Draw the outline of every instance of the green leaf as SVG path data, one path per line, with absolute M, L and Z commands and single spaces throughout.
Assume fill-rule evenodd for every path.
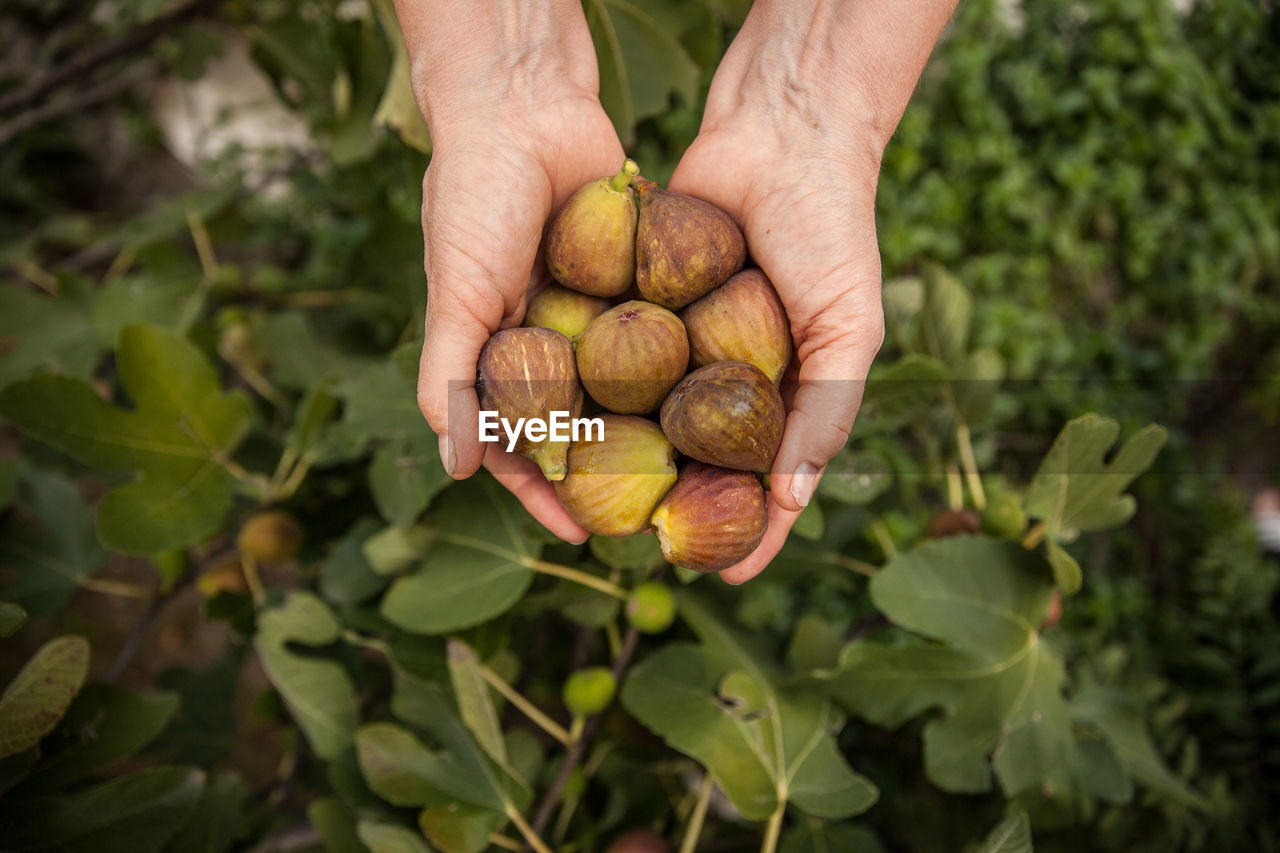
M 606 565 L 612 568 L 650 571 L 666 565 L 657 537 L 652 533 L 648 531 L 625 537 L 614 537 L 594 535 L 589 538 L 589 548 L 592 555 Z
M 92 317 L 94 332 L 104 347 L 112 346 L 118 339 L 120 331 L 128 325 L 144 323 L 171 328 L 177 327 L 189 305 L 203 296 L 199 286 L 203 273 L 190 254 L 178 254 L 178 261 L 167 265 L 178 269 L 165 269 L 163 274 L 148 273 L 121 277 L 102 286 L 96 293 L 93 304 Z
M 464 803 L 450 802 L 449 803 L 425 807 L 419 814 L 419 825 L 423 833 L 435 847 L 444 853 L 480 853 L 491 849 L 490 836 L 499 830 L 508 819 L 505 815 Z
M 0 849 L 15 852 L 55 851 L 59 853 L 146 853 L 159 850 L 190 816 L 196 806 L 205 783 L 204 774 L 199 770 L 163 766 L 140 771 L 77 793 L 28 799 L 9 798 L 0 810 Z
M 980 849 L 980 853 L 1033 853 L 1030 821 L 1026 812 L 1020 810 L 1007 817 L 997 825 L 985 839 Z
M 235 843 L 249 834 L 250 828 L 244 808 L 250 792 L 236 771 L 227 771 L 219 774 L 206 784 L 192 815 L 170 842 L 167 849 L 175 853 L 226 853 Z
M 410 62 L 391 0 L 373 0 L 372 4 L 384 31 L 393 56 L 392 65 L 381 100 L 374 115 L 374 121 L 395 131 L 406 145 L 429 154 L 432 148 L 429 132 L 419 110 L 412 90 L 410 72 Z
M 102 565 L 107 555 L 98 541 L 90 510 L 76 485 L 60 475 L 29 467 L 22 472 L 18 500 L 24 514 L 13 514 L 0 524 L 0 565 L 14 576 L 7 592 L 29 612 L 38 615 L 48 614 L 63 607 L 82 581 Z
M 670 93 L 679 93 L 687 106 L 697 104 L 698 68 L 674 33 L 658 20 L 650 3 L 640 0 L 583 0 L 584 10 L 598 59 L 600 75 L 600 100 L 624 143 L 633 140 L 636 122 L 668 111 Z
M 361 819 L 357 827 L 358 837 L 372 853 L 433 853 L 420 833 L 400 825 Z
M 929 264 L 924 268 L 923 285 L 923 303 L 918 318 L 923 352 L 953 369 L 967 360 L 972 308 L 972 302 L 968 291 L 945 269 L 935 264 Z
M 522 529 L 529 517 L 516 498 L 490 478 L 474 478 L 451 489 L 449 500 L 431 517 L 436 539 L 417 570 L 395 581 L 382 600 L 381 614 L 396 626 L 415 633 L 444 633 L 480 624 L 508 610 L 522 596 L 532 581 L 531 563 L 537 548 Z
M 450 639 L 447 648 L 447 662 L 453 689 L 464 723 L 490 758 L 501 765 L 507 762 L 506 748 L 501 724 L 489 687 L 482 673 L 482 666 L 473 649 L 460 640 Z
M 387 582 L 386 578 L 374 571 L 364 553 L 365 542 L 379 527 L 378 522 L 369 516 L 357 522 L 335 545 L 332 552 L 321 568 L 320 577 L 320 589 L 327 599 L 341 606 L 360 603 L 374 596 L 384 588 Z
M 5 601 L 0 601 L 0 637 L 8 637 L 18 630 L 27 618 L 27 613 L 21 606 Z
M 1167 430 L 1155 424 L 1149 425 L 1130 438 L 1108 463 L 1105 458 L 1119 436 L 1119 424 L 1094 413 L 1069 421 L 1042 462 L 1025 495 L 1024 504 L 1028 514 L 1043 520 L 1051 537 L 1071 538 L 1078 532 L 1104 529 L 1124 524 L 1135 511 L 1135 499 L 1123 493 L 1125 488 L 1151 465 L 1167 437 Z
M 879 795 L 871 782 L 851 770 L 836 745 L 834 735 L 843 726 L 843 716 L 818 693 L 776 682 L 776 669 L 751 642 L 728 629 L 694 596 L 684 591 L 678 595 L 681 614 L 703 641 L 701 645 L 673 642 L 644 660 L 632 671 L 623 688 L 622 701 L 629 712 L 673 747 L 704 764 L 738 811 L 749 820 L 765 820 L 785 801 L 817 817 L 844 818 L 867 810 Z
M 830 461 L 817 487 L 820 494 L 846 504 L 861 505 L 869 503 L 891 487 L 893 480 L 892 471 L 880 455 L 872 451 L 856 451 L 845 447 Z
M 178 708 L 178 697 L 172 694 L 144 694 L 109 685 L 89 685 L 79 693 L 56 728 L 41 744 L 42 763 L 25 790 L 52 792 L 116 760 L 131 755 L 153 741 L 170 722 Z
M 1076 560 L 1054 540 L 1048 539 L 1046 543 L 1046 555 L 1054 576 L 1055 582 L 1065 595 L 1073 595 L 1082 587 L 1082 571 Z
M 332 760 L 349 747 L 358 721 L 358 701 L 352 680 L 344 668 L 335 661 L 298 655 L 288 649 L 289 642 L 322 647 L 338 640 L 341 627 L 331 610 L 317 596 L 308 592 L 297 591 L 290 594 L 282 607 L 261 612 L 254 644 L 267 676 L 280 693 L 293 716 L 305 734 L 312 749 L 319 757 Z
M 811 540 L 817 541 L 822 539 L 825 529 L 823 512 L 820 503 L 813 501 L 801 511 L 792 528 L 792 534 Z
M 380 447 L 375 453 L 368 472 L 368 482 L 374 501 L 383 517 L 393 526 L 406 527 L 415 522 L 434 497 L 453 482 L 440 463 L 437 441 L 424 430 L 417 433 L 400 437 Z
M 249 423 L 249 400 L 239 393 L 222 394 L 216 374 L 196 348 L 173 332 L 150 326 L 129 326 L 122 331 L 116 356 L 120 377 L 137 407 L 126 411 L 105 402 L 85 383 L 56 376 L 39 376 L 0 390 L 0 412 L 22 430 L 101 470 L 137 473 L 137 480 L 107 493 L 98 508 L 98 533 L 107 547 L 130 553 L 151 553 L 184 546 L 217 529 L 230 505 L 235 481 L 219 461 L 236 447 Z
M 239 677 L 242 670 L 242 653 L 232 653 L 224 656 L 207 669 L 197 669 L 181 666 L 163 672 L 156 680 L 156 686 L 177 694 L 181 698 L 177 714 L 154 745 L 155 750 L 180 762 L 208 767 L 229 756 L 238 733 L 234 705 Z
M 1136 781 L 1164 798 L 1191 808 L 1208 811 L 1212 805 L 1207 799 L 1188 786 L 1185 781 L 1170 771 L 1154 746 L 1146 729 L 1141 709 L 1133 698 L 1117 690 L 1098 687 L 1081 689 L 1073 698 L 1070 705 L 1071 719 L 1095 729 L 1105 737 L 1125 769 Z
M 89 317 L 89 288 L 80 286 L 69 287 L 56 298 L 22 289 L 7 282 L 0 290 L 0 348 L 0 388 L 40 370 L 88 380 L 92 373 L 101 349 L 93 335 Z
M 356 822 L 341 802 L 334 798 L 321 798 L 310 803 L 307 809 L 308 820 L 319 836 L 327 853 L 370 853 L 359 837 Z
M 62 636 L 49 641 L 40 648 L 16 675 L 0 697 L 0 759 L 35 746 L 43 736 L 52 730 L 63 716 L 81 687 L 87 674 L 90 654 L 89 643 L 82 636 Z
M 15 457 L 0 460 L 0 509 L 4 509 L 17 494 L 19 473 L 19 458 Z
M 800 822 L 784 836 L 778 853 L 883 853 L 884 848 L 872 831 L 867 828 L 848 824 L 808 819 Z
M 391 440 L 403 437 L 430 437 L 431 433 L 417 405 L 415 396 L 417 359 L 420 347 L 410 344 L 396 350 L 391 357 L 352 369 L 334 388 L 334 392 L 344 403 L 342 417 L 327 430 L 317 455 L 321 464 L 350 460 L 360 455 L 371 442 L 378 440 Z
M 470 738 L 450 749 L 433 752 L 406 729 L 391 723 L 375 723 L 361 727 L 356 736 L 357 753 L 362 771 L 372 790 L 394 806 L 428 806 L 450 798 L 495 812 L 505 812 L 510 801 L 506 790 L 501 787 L 493 769 Z
M 893 645 L 861 640 L 846 647 L 838 670 L 821 675 L 832 695 L 846 707 L 878 725 L 894 728 L 932 708 L 941 712 L 924 723 L 925 773 L 940 788 L 954 793 L 976 793 L 990 789 L 989 754 L 1006 797 L 1028 789 L 1063 792 L 1072 783 L 1077 754 L 1063 695 L 1061 659 L 1044 644 L 1037 629 L 1045 614 L 1052 590 L 1041 559 L 1014 543 L 977 536 L 936 540 L 894 557 L 870 582 L 871 601 L 892 622 L 927 639 L 907 638 Z

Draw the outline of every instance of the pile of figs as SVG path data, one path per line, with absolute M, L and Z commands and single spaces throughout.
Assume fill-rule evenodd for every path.
M 761 476 L 769 471 L 782 439 L 785 409 L 778 388 L 793 351 L 786 313 L 770 281 L 758 269 L 743 269 L 748 256 L 744 236 L 730 215 L 704 200 L 663 189 L 639 175 L 635 162 L 627 160 L 618 174 L 589 183 L 576 192 L 552 221 L 545 240 L 546 263 L 555 281 L 530 299 L 524 327 L 499 331 L 485 345 L 478 363 L 477 385 L 481 406 L 514 423 L 519 418 L 548 420 L 553 410 L 602 420 L 604 431 L 580 435 L 578 441 L 520 441 L 514 449 L 537 463 L 571 516 L 595 535 L 626 536 L 653 529 L 669 563 L 708 573 L 737 563 L 758 547 L 768 522 Z

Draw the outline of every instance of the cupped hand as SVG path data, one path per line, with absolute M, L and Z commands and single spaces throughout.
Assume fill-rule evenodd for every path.
M 746 108 L 717 117 L 714 88 L 703 130 L 682 158 L 670 183 L 670 189 L 706 199 L 728 212 L 744 230 L 751 260 L 771 279 L 788 314 L 796 354 L 781 388 L 788 412 L 782 443 L 770 473 L 769 526 L 762 543 L 747 559 L 719 573 L 728 583 L 742 583 L 759 574 L 781 549 L 801 509 L 810 501 L 826 464 L 845 445 L 862 397 L 865 378 L 883 339 L 884 325 L 880 296 L 881 270 L 874 223 L 874 199 L 879 157 L 870 136 L 850 127 L 765 118 Z
M 468 478 L 483 464 L 544 526 L 565 540 L 581 542 L 589 535 L 561 506 L 552 487 L 532 462 L 501 450 L 497 444 L 478 442 L 478 400 L 474 387 L 479 352 L 492 333 L 521 324 L 530 287 L 546 277 L 539 249 L 547 219 L 584 183 L 616 173 L 623 160 L 622 148 L 612 124 L 595 98 L 572 95 L 537 110 L 505 116 L 475 116 L 475 126 L 457 125 L 434 133 L 434 151 L 423 181 L 423 223 L 428 294 L 425 336 L 417 388 L 418 406 L 439 438 L 441 459 L 452 478 Z

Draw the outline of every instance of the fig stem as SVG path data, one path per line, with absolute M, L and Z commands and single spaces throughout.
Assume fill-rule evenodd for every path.
M 946 462 L 945 471 L 948 499 L 948 508 L 952 510 L 959 510 L 963 508 L 963 485 L 960 472 L 954 462 Z
M 764 840 L 761 847 L 761 853 L 775 853 L 777 847 L 786 807 L 786 799 L 780 799 L 779 805 L 769 819 L 766 829 Z
M 823 561 L 833 565 L 870 578 L 879 572 L 879 568 L 869 563 L 832 551 L 821 552 L 820 557 Z
M 467 547 L 507 559 L 534 571 L 572 581 L 622 600 L 627 598 L 626 590 L 605 580 L 567 566 L 530 557 L 473 537 L 441 531 L 435 535 L 440 540 Z
M 241 564 L 246 582 L 249 588 L 256 608 L 261 608 L 265 600 L 266 592 L 259 572 L 257 560 L 250 554 L 241 553 Z
M 621 655 L 622 644 L 621 636 L 616 623 L 611 620 L 605 624 L 606 637 L 610 648 L 611 657 L 615 660 Z
M 1029 550 L 1034 548 L 1040 544 L 1044 539 L 1047 532 L 1047 526 L 1045 522 L 1040 521 L 1028 531 L 1027 535 L 1023 538 L 1022 543 L 1023 547 Z
M 573 741 L 569 732 L 548 717 L 530 701 L 489 668 L 482 665 L 480 671 L 485 680 L 489 684 L 533 722 L 562 744 L 568 745 Z
M 513 805 L 508 804 L 505 811 L 508 817 L 520 832 L 529 846 L 537 853 L 554 853 L 551 849 L 546 845 Z
M 507 850 L 515 851 L 519 851 L 523 848 L 520 842 L 506 836 L 494 833 L 489 836 L 489 841 L 491 845 Z
M 891 559 L 896 555 L 896 548 L 889 530 L 881 518 L 875 518 L 869 524 L 871 531 L 881 548 L 887 561 Z
M 703 779 L 699 787 L 697 799 L 679 849 L 679 853 L 693 853 L 699 839 L 712 792 L 714 788 L 713 778 L 709 771 L 704 773 Z
M 156 597 L 156 593 L 150 588 L 124 581 L 87 577 L 80 580 L 77 585 L 82 589 L 103 594 L 145 600 L 150 600 Z
M 987 503 L 984 490 L 971 441 L 970 432 L 967 424 L 961 421 L 956 424 L 956 437 L 960 460 L 975 508 L 979 511 L 985 510 Z
M 614 192 L 623 193 L 631 185 L 634 178 L 639 172 L 638 165 L 632 160 L 628 158 L 624 162 L 622 167 L 618 174 L 609 179 L 609 186 Z

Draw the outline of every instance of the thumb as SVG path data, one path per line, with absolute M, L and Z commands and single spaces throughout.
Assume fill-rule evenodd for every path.
M 844 447 L 860 405 L 869 368 L 884 339 L 884 321 L 879 295 L 879 276 L 840 281 L 838 295 L 794 330 L 799 368 L 782 441 L 770 473 L 771 491 L 781 508 L 797 512 L 809 503 L 825 465 Z M 820 285 L 811 294 L 828 289 Z

